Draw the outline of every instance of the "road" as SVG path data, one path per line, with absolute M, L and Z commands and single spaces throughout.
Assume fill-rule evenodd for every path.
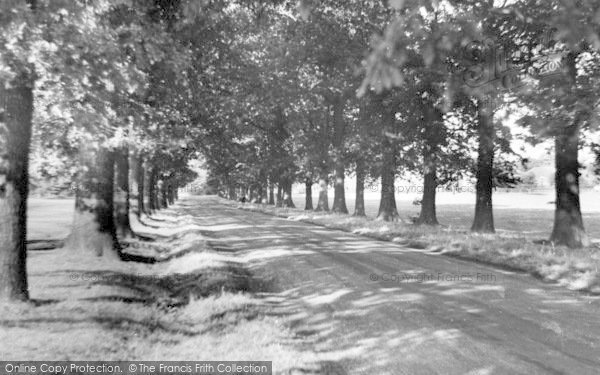
M 544 283 L 528 275 L 428 253 L 308 224 L 245 211 L 220 204 L 215 198 L 191 198 L 182 203 L 204 224 L 213 245 L 223 251 L 231 251 L 250 263 L 253 273 L 270 281 L 273 292 L 262 297 L 273 306 L 273 311 L 289 321 L 293 330 L 306 342 L 307 349 L 316 351 L 319 360 L 330 374 L 600 374 L 600 299 Z

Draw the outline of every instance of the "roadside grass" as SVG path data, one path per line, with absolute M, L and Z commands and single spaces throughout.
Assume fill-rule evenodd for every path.
M 251 276 L 243 259 L 232 253 L 221 253 L 212 249 L 191 215 L 183 215 L 180 209 L 174 208 L 143 219 L 147 225 L 135 221 L 133 227 L 148 240 L 133 239 L 128 241 L 128 250 L 144 256 L 159 258 L 157 263 L 119 262 L 100 257 L 78 254 L 63 248 L 47 251 L 29 251 L 28 269 L 31 302 L 0 305 L 0 352 L 5 359 L 34 360 L 243 360 L 273 360 L 274 373 L 290 373 L 294 369 L 318 372 L 317 360 L 314 353 L 300 349 L 303 344 L 288 328 L 285 320 L 274 316 L 271 305 L 260 298 L 266 283 Z
M 473 260 L 515 270 L 527 272 L 545 281 L 554 282 L 571 290 L 600 294 L 600 248 L 596 245 L 581 249 L 570 249 L 549 243 L 539 244 L 529 235 L 512 231 L 493 234 L 475 234 L 462 229 L 443 226 L 432 227 L 416 225 L 402 221 L 396 222 L 386 222 L 367 217 L 356 217 L 340 214 L 306 211 L 300 209 L 278 208 L 268 205 L 232 202 L 222 199 L 223 203 L 245 210 L 265 213 L 292 220 L 301 221 L 357 234 L 380 240 L 389 241 L 427 252 Z

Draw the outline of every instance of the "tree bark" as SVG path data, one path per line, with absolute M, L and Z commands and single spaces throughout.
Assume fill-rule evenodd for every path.
M 158 184 L 159 190 L 159 195 L 160 193 L 159 199 L 160 209 L 164 209 L 168 208 L 167 189 L 167 183 L 165 179 L 164 178 L 159 181 L 159 186 Z
M 328 191 L 328 186 L 329 184 L 327 171 L 321 170 L 319 177 L 319 192 L 317 206 L 315 211 L 322 211 L 329 212 Z
M 269 182 L 269 188 L 268 186 L 269 192 L 269 197 L 268 204 L 271 205 L 275 205 L 275 199 L 274 188 L 274 184 L 271 182 Z
M 421 211 L 416 223 L 418 224 L 433 225 L 439 225 L 436 214 L 436 200 L 437 178 L 435 166 L 432 162 L 428 168 L 427 166 L 424 176 L 424 180 L 423 193 L 421 203 Z
M 173 205 L 175 203 L 174 190 L 172 182 L 169 181 L 168 185 L 167 186 L 167 200 L 169 205 Z
M 131 237 L 134 235 L 130 225 L 129 215 L 130 209 L 129 163 L 129 155 L 128 148 L 126 147 L 115 152 L 116 160 L 115 166 L 116 172 L 116 176 L 115 178 L 116 186 L 114 198 L 115 210 L 115 222 L 117 234 L 120 238 L 126 238 Z
M 579 171 L 578 154 L 580 130 L 578 124 L 564 128 L 560 134 L 555 137 L 555 162 L 556 166 L 555 179 L 556 203 L 554 224 L 550 240 L 558 245 L 565 245 L 571 248 L 579 248 L 583 246 L 588 246 L 590 241 L 585 232 L 580 208 L 579 187 Z
M 249 201 L 252 203 L 258 203 L 259 201 L 259 196 L 258 192 L 257 187 L 256 185 L 252 185 L 249 190 Z
M 233 184 L 230 183 L 228 186 L 228 199 L 233 200 L 237 200 L 237 195 L 236 190 Z
M 555 177 L 556 203 L 554 225 L 550 240 L 558 245 L 565 245 L 572 249 L 590 245 L 590 241 L 585 232 L 580 206 L 579 171 L 578 154 L 581 118 L 585 114 L 580 111 L 575 114 L 573 124 L 562 129 L 555 137 Z M 570 52 L 565 58 L 565 65 L 567 69 L 567 76 L 570 80 L 572 90 L 577 84 L 577 63 L 578 53 Z M 569 95 L 577 95 L 571 91 Z
M 158 209 L 157 199 L 156 186 L 157 181 L 156 180 L 156 175 L 157 173 L 154 166 L 150 165 L 150 170 L 148 174 L 147 189 L 148 203 L 147 208 L 148 206 L 148 213 L 151 214 Z
M 257 198 L 257 203 L 261 204 L 263 203 L 263 199 L 264 191 L 262 183 L 259 183 L 257 187 L 257 194 L 256 192 Z
M 365 210 L 364 195 L 365 169 L 365 165 L 364 160 L 359 158 L 356 162 L 356 187 L 355 208 L 353 216 L 363 217 L 366 216 Z
M 154 186 L 154 195 L 153 193 L 154 209 L 158 210 L 162 209 L 161 198 L 161 188 L 160 181 L 156 175 L 155 183 L 153 184 Z
M 33 106 L 33 97 L 31 85 L 24 82 L 19 85 L 13 82 L 14 86 L 7 89 L 0 83 L 0 101 L 4 114 L 4 125 L 0 124 L 0 301 L 6 301 L 27 300 L 29 296 L 26 269 L 26 232 L 29 152 L 31 137 Z
M 283 185 L 283 207 L 291 208 L 295 208 L 295 204 L 293 203 L 292 196 L 292 181 L 287 178 L 286 178 L 282 185 Z
M 438 166 L 437 161 L 440 148 L 440 143 L 446 135 L 443 129 L 443 113 L 436 108 L 431 102 L 424 104 L 424 126 L 422 134 L 423 140 L 422 156 L 423 158 L 423 193 L 421 203 L 421 212 L 415 224 L 433 225 L 439 225 L 436 213 L 436 192 L 438 184 L 437 173 Z
M 312 188 L 313 182 L 311 178 L 307 177 L 305 180 L 305 210 L 313 210 L 312 192 Z
M 264 204 L 268 204 L 269 194 L 268 188 L 269 190 L 269 185 L 268 178 L 265 177 L 262 182 L 261 185 L 261 203 Z
M 277 187 L 276 203 L 276 207 L 283 207 L 283 191 L 281 183 L 279 183 Z
M 130 212 L 133 211 L 137 216 L 138 206 L 138 182 L 137 178 L 138 168 L 138 157 L 136 153 L 130 151 L 128 160 L 129 168 L 128 182 L 129 184 L 129 196 Z
M 345 157 L 344 142 L 346 129 L 346 125 L 344 120 L 343 113 L 345 102 L 341 96 L 337 96 L 333 105 L 333 125 L 334 129 L 333 140 L 333 146 L 335 150 L 335 169 L 334 192 L 334 198 L 332 208 L 332 212 L 347 214 L 348 210 L 346 205 L 345 194 L 345 168 L 344 155 Z
M 383 137 L 383 157 L 381 169 L 381 199 L 377 219 L 387 221 L 395 221 L 399 219 L 395 198 L 395 177 L 397 165 L 397 148 L 394 141 L 389 134 L 395 134 L 395 112 L 389 108 L 384 108 L 384 113 L 385 119 Z
M 345 194 L 345 170 L 343 162 L 337 161 L 335 171 L 334 194 L 334 199 L 332 209 L 332 211 L 338 213 L 347 214 L 348 210 L 346 205 Z
M 474 221 L 470 231 L 485 233 L 495 233 L 493 215 L 492 201 L 493 179 L 494 142 L 495 134 L 495 130 L 493 122 L 493 109 L 491 105 L 480 104 L 478 118 L 478 135 L 479 139 L 478 156 L 476 178 L 476 204 Z
M 146 191 L 145 182 L 145 174 L 146 176 L 144 162 L 143 157 L 139 156 L 136 159 L 136 163 L 135 178 L 137 186 L 137 206 L 136 215 L 140 218 L 141 214 L 145 212 L 146 207 L 145 206 L 145 189 Z
M 79 173 L 74 217 L 72 230 L 66 242 L 66 246 L 75 251 L 87 254 L 91 251 L 98 256 L 104 256 L 112 258 L 118 258 L 119 247 L 118 243 L 114 217 L 114 167 L 115 159 L 114 152 L 103 148 L 97 150 L 82 150 L 82 163 L 86 168 Z
M 395 185 L 394 187 L 395 179 L 395 149 L 392 147 L 387 147 L 384 151 L 384 164 L 382 165 L 381 188 L 381 199 L 377 219 L 387 221 L 396 221 L 399 217 L 395 200 Z

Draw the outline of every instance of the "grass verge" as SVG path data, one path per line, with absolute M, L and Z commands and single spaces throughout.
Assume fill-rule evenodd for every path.
M 198 360 L 273 361 L 274 373 L 290 373 L 298 369 L 307 372 L 317 372 L 314 354 L 300 349 L 301 345 L 282 319 L 271 312 L 272 305 L 262 300 L 260 296 L 266 285 L 262 280 L 255 280 L 242 260 L 233 253 L 221 253 L 210 248 L 195 216 L 177 208 L 161 211 L 160 216 L 143 218 L 145 223 L 134 223 L 134 227 L 146 240 L 130 240 L 125 243 L 135 254 L 158 259 L 153 263 L 124 262 L 75 253 L 64 248 L 47 251 L 30 251 L 28 258 L 28 271 L 31 299 L 30 303 L 0 304 L 0 352 L 5 359 L 34 360 Z

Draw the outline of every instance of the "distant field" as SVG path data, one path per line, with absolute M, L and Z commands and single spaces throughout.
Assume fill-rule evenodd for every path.
M 554 204 L 548 203 L 554 201 L 554 191 L 548 190 L 533 193 L 497 191 L 494 195 L 494 212 L 496 227 L 499 231 L 519 232 L 541 238 L 547 237 L 552 229 Z M 73 199 L 50 199 L 33 198 L 29 200 L 28 239 L 62 239 L 68 234 L 72 219 L 74 203 Z M 472 223 L 475 197 L 472 193 L 445 193 L 438 193 L 438 218 L 440 223 L 457 228 L 468 229 Z M 600 240 L 600 192 L 589 190 L 582 192 L 582 204 L 585 227 L 591 237 Z M 404 218 L 418 215 L 420 207 L 412 204 L 419 194 L 396 193 L 396 197 L 399 213 Z M 376 216 L 379 204 L 379 193 L 367 192 L 365 198 L 367 215 Z M 299 207 L 304 207 L 304 194 L 300 193 L 300 189 L 295 189 L 294 202 Z M 354 193 L 347 191 L 347 207 L 352 213 L 354 209 Z M 334 192 L 330 191 L 329 196 L 331 206 Z M 317 195 L 314 191 L 312 201 L 316 203 Z
M 73 221 L 74 199 L 57 199 L 35 198 L 28 199 L 28 240 L 64 239 L 70 231 L 70 227 Z
M 554 191 L 546 190 L 532 193 L 498 191 L 494 193 L 493 199 L 495 224 L 498 231 L 519 232 L 535 237 L 546 238 L 552 230 L 554 211 Z M 473 222 L 475 195 L 471 193 L 452 193 L 444 192 L 437 195 L 437 211 L 439 223 L 457 228 L 468 229 Z M 582 191 L 581 201 L 585 227 L 590 236 L 600 240 L 600 192 L 592 190 Z M 400 216 L 407 219 L 419 214 L 420 207 L 412 204 L 415 198 L 420 198 L 420 194 L 412 193 L 396 193 L 396 200 Z M 368 216 L 376 216 L 379 205 L 379 193 L 366 192 L 365 197 L 366 212 Z M 295 189 L 294 202 L 299 208 L 304 206 L 304 194 L 300 193 L 301 189 Z M 347 205 L 350 212 L 354 211 L 354 192 L 346 191 Z M 333 202 L 333 191 L 329 191 L 330 206 Z M 313 191 L 313 202 L 316 203 L 317 193 Z

